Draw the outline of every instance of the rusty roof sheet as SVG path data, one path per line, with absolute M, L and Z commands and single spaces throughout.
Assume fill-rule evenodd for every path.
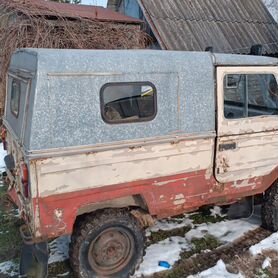
M 68 4 L 42 0 L 24 0 L 28 3 L 38 9 L 34 9 L 34 15 L 53 16 L 59 14 L 69 18 L 86 18 L 86 19 L 102 21 L 118 22 L 130 24 L 141 24 L 143 21 L 132 17 L 126 16 L 117 12 L 112 11 L 109 9 L 97 6 L 83 5 Z
M 150 25 L 155 36 L 163 49 L 197 51 L 203 51 L 207 46 L 212 46 L 215 52 L 234 53 L 249 53 L 251 45 L 258 44 L 263 44 L 265 52 L 271 54 L 278 53 L 278 25 L 262 2 L 261 0 L 163 0 L 138 0 L 140 5 L 147 20 Z

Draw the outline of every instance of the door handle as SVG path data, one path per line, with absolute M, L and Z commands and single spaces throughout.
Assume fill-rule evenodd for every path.
M 236 149 L 236 144 L 234 141 L 233 143 L 229 143 L 221 144 L 219 146 L 219 151 L 222 152 L 220 151 L 232 150 Z

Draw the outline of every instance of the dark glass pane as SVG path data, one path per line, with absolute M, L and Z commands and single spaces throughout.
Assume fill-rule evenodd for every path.
M 115 83 L 104 86 L 101 92 L 102 108 L 102 115 L 105 121 L 111 123 L 134 122 L 151 120 L 155 117 L 156 111 L 156 89 L 152 84 L 148 83 L 125 83 L 127 84 L 119 83 Z
M 14 79 L 12 82 L 11 95 L 11 111 L 17 118 L 19 113 L 20 97 L 20 81 Z
M 272 74 L 231 74 L 225 76 L 224 81 L 224 114 L 226 118 L 231 119 L 235 119 L 247 117 L 253 117 L 265 115 L 278 115 L 278 87 L 276 77 Z
M 224 79 L 224 114 L 226 118 L 231 119 L 236 119 L 244 117 L 246 112 L 245 111 L 245 107 L 244 102 L 245 104 L 246 86 L 246 80 L 245 75 L 241 75 L 233 74 L 231 75 L 226 75 Z

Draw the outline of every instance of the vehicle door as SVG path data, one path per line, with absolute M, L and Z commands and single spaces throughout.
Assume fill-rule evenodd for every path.
M 218 133 L 216 150 L 215 177 L 220 183 L 235 182 L 235 186 L 251 186 L 252 181 L 255 185 L 254 178 L 264 176 L 270 174 L 278 165 L 278 85 L 277 83 L 278 71 L 277 67 L 217 67 L 217 91 L 218 125 L 217 129 Z M 239 185 L 236 185 L 238 180 Z

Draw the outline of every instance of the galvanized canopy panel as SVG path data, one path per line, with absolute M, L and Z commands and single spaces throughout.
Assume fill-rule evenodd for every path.
M 124 51 L 90 50 L 70 50 L 24 49 L 14 54 L 10 68 L 24 67 L 24 63 L 17 63 L 20 61 L 29 60 L 30 54 L 38 60 L 33 66 L 34 76 L 30 94 L 27 118 L 27 131 L 25 135 L 24 145 L 27 150 L 42 150 L 67 147 L 106 144 L 130 140 L 140 140 L 168 136 L 176 136 L 188 134 L 205 134 L 215 131 L 215 106 L 214 65 L 277 65 L 277 60 L 272 58 L 231 55 L 213 55 L 207 52 L 184 52 L 136 50 Z M 154 120 L 146 122 L 111 125 L 104 122 L 101 116 L 100 91 L 103 85 L 113 82 L 137 82 L 144 81 L 153 83 L 157 90 L 157 97 L 158 113 Z M 12 123 L 11 118 L 7 117 L 7 121 Z M 33 70 L 28 67 L 27 71 Z
M 63 50 L 31 49 L 29 50 L 21 50 L 14 55 L 13 61 L 17 61 L 17 56 L 33 54 L 37 56 L 38 65 L 37 74 L 37 83 L 31 97 L 33 110 L 32 116 L 27 120 L 31 122 L 29 143 L 25 147 L 29 150 L 36 150 L 74 146 L 91 145 L 115 142 L 126 140 L 160 137 L 183 133 L 193 134 L 214 131 L 215 116 L 213 68 L 212 58 L 209 53 L 168 52 L 160 51 L 118 51 L 84 50 Z M 103 85 L 112 82 L 134 82 L 147 81 L 151 82 L 156 86 L 157 92 L 158 112 L 156 117 L 153 121 L 147 122 L 112 125 L 103 122 L 100 111 L 100 90 Z M 193 83 L 202 75 L 202 82 L 198 82 L 197 86 Z

